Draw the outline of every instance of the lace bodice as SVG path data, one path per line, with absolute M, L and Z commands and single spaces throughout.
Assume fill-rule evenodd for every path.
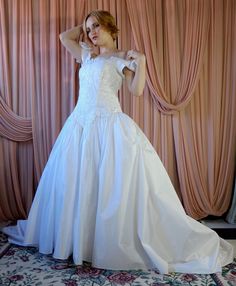
M 122 81 L 124 77 L 123 70 L 125 66 L 134 71 L 135 69 L 135 63 L 115 56 L 107 57 L 99 56 L 95 58 L 91 58 L 89 51 L 85 50 L 82 56 L 82 65 L 79 73 L 80 85 L 79 98 L 75 110 L 77 117 L 83 126 L 88 120 L 94 119 L 97 116 L 106 116 L 113 112 L 122 112 L 118 98 L 118 91 L 122 85 Z

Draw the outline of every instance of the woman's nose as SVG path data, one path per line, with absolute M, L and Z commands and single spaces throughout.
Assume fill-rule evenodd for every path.
M 92 27 L 91 30 L 91 32 L 94 32 L 96 28 L 97 27 Z

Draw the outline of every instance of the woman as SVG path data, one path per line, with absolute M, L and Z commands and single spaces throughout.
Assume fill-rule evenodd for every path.
M 114 43 L 118 30 L 112 17 L 107 11 L 93 11 L 85 18 L 83 28 L 76 27 L 61 34 L 60 38 L 63 44 L 76 60 L 81 63 L 80 76 L 80 91 L 78 103 L 65 124 L 53 148 L 43 173 L 27 220 L 18 222 L 17 226 L 4 229 L 9 235 L 10 241 L 22 245 L 36 245 L 41 253 L 52 254 L 55 258 L 66 259 L 73 253 L 74 262 L 79 265 L 88 260 L 95 267 L 111 269 L 147 269 L 157 268 L 162 274 L 171 271 L 194 273 L 210 273 L 220 271 L 222 266 L 231 262 L 233 258 L 233 250 L 230 244 L 218 237 L 216 233 L 186 215 L 167 174 L 158 156 L 148 140 L 131 118 L 122 113 L 117 95 L 124 78 L 131 93 L 135 95 L 142 94 L 145 81 L 145 55 L 135 51 L 118 51 Z M 78 34 L 83 42 L 77 43 Z

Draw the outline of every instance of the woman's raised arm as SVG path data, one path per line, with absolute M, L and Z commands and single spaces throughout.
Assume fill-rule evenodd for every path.
M 81 52 L 82 50 L 80 46 L 79 41 L 82 41 L 83 39 L 83 32 L 82 25 L 80 25 L 61 33 L 59 36 L 62 43 L 65 47 L 78 62 L 81 62 Z

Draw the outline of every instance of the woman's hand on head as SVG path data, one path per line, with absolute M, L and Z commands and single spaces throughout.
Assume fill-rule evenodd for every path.
M 96 54 L 97 56 L 99 49 L 98 51 L 98 47 L 96 47 L 88 37 L 86 33 L 84 31 L 82 25 L 80 28 L 78 39 L 79 42 L 83 42 L 87 44 L 86 45 L 91 49 L 91 54 Z
M 84 42 L 85 43 L 91 48 L 93 48 L 93 44 L 92 43 L 87 36 L 84 31 L 82 26 L 81 24 L 79 31 L 78 41 L 80 42 Z

